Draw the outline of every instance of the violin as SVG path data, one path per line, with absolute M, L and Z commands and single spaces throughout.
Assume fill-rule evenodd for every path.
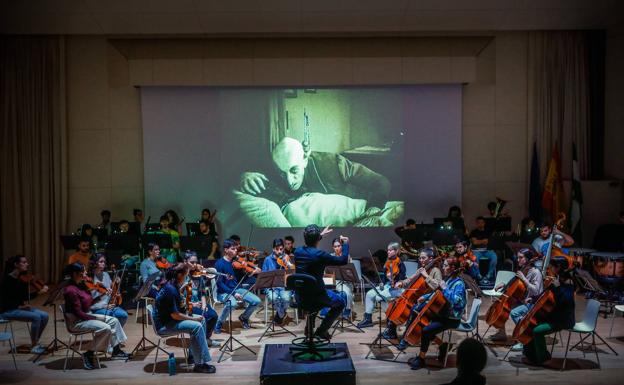
M 182 292 L 182 290 L 186 290 L 185 303 L 187 310 L 188 314 L 192 314 L 193 312 L 192 297 L 192 284 L 191 282 L 187 282 L 181 289 Z
M 288 270 L 289 269 L 294 269 L 295 267 L 293 262 L 291 262 L 291 257 L 287 254 L 281 254 L 283 255 L 277 257 L 277 264 L 284 269 Z
M 239 254 L 237 254 L 239 258 L 243 258 L 249 261 L 254 262 L 255 262 L 260 253 L 256 248 L 251 247 L 239 246 L 238 253 Z
M 121 283 L 121 279 L 117 277 L 112 283 L 111 294 L 111 303 L 117 305 L 115 306 L 120 306 L 122 303 L 122 296 L 120 290 Z
M 24 272 L 19 275 L 19 279 L 23 282 L 29 284 L 30 288 L 33 292 L 39 292 L 43 290 L 46 286 L 45 282 L 43 280 L 36 278 L 32 272 Z
M 385 271 L 391 275 L 392 279 L 392 280 L 391 284 L 394 285 L 394 281 L 395 277 L 397 277 L 400 271 L 400 265 L 401 261 L 399 257 L 398 256 L 392 259 L 387 259 L 384 265 L 384 267 Z
M 247 260 L 245 258 L 237 257 L 232 262 L 232 267 L 235 269 L 239 270 L 243 270 L 248 274 L 252 274 L 260 270 L 254 263 Z
M 162 270 L 165 270 L 171 267 L 173 265 L 167 261 L 166 258 L 162 257 L 158 257 L 156 261 L 156 267 Z
M 223 273 L 218 272 L 216 269 L 212 268 L 207 268 L 203 269 L 197 268 L 190 272 L 191 277 L 194 278 L 204 277 L 208 279 L 213 279 L 217 276 L 223 276 L 228 278 L 226 279 L 232 279 L 231 275 Z
M 425 276 L 417 274 L 405 285 L 405 289 L 401 295 L 390 303 L 386 311 L 387 319 L 391 321 L 397 326 L 405 323 L 409 317 L 412 308 L 421 296 L 431 291 L 430 287 L 426 282 Z M 430 270 L 444 258 L 440 256 L 434 259 L 424 267 L 426 271 Z
M 94 291 L 94 290 L 103 295 L 107 294 L 108 293 L 108 289 L 100 282 L 94 282 L 92 278 L 88 277 L 83 280 L 86 287 L 89 291 Z

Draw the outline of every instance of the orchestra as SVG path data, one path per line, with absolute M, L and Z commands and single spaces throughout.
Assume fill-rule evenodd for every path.
M 223 241 L 223 256 L 215 261 L 214 267 L 206 267 L 193 249 L 185 251 L 180 259 L 162 256 L 158 243 L 149 243 L 143 246 L 141 263 L 125 265 L 121 273 L 108 263 L 106 254 L 92 251 L 90 238 L 80 238 L 76 252 L 70 256 L 66 270 L 67 284 L 63 290 L 66 314 L 74 330 L 96 330 L 94 344 L 83 355 L 84 369 L 95 369 L 97 352 L 106 352 L 116 359 L 130 358 L 121 348 L 127 339 L 124 329 L 128 319 L 129 304 L 123 302 L 124 295 L 129 289 L 122 279 L 127 268 L 136 271 L 138 284 L 153 282 L 146 295 L 154 300 L 154 323 L 161 332 L 184 331 L 190 334 L 189 362 L 194 363 L 195 372 L 214 373 L 209 348 L 221 346 L 212 336 L 220 333 L 236 307 L 243 304 L 244 309 L 238 318 L 243 331 L 251 328 L 251 318 L 265 296 L 276 310 L 273 323 L 282 325 L 295 296 L 284 287 L 256 290 L 253 277 L 264 271 L 286 270 L 286 274 L 304 273 L 317 277 L 322 323 L 313 334 L 328 340 L 332 338 L 329 329 L 340 315 L 350 319 L 354 304 L 354 284 L 339 279 L 330 284 L 323 281 L 326 266 L 352 263 L 349 238 L 341 235 L 331 241 L 331 252 L 321 250 L 318 242 L 333 229 L 310 225 L 304 229 L 304 246 L 295 248 L 293 236 L 273 239 L 270 254 L 240 243 L 240 237 Z M 387 258 L 373 274 L 378 278 L 378 285 L 365 293 L 363 318 L 357 326 L 364 329 L 373 326 L 373 313 L 378 306 L 385 316 L 380 315 L 385 330 L 380 334 L 398 353 L 419 345 L 418 353 L 407 362 L 410 369 L 417 370 L 427 366 L 426 358 L 431 342 L 438 345 L 437 359 L 442 362 L 450 349 L 449 344 L 438 337 L 443 331 L 456 328 L 464 317 L 469 295 L 478 296 L 473 279 L 483 285 L 485 278 L 492 278 L 492 265 L 484 271 L 473 248 L 484 245 L 484 223 L 480 224 L 469 241 L 464 228 L 447 246 L 424 242 L 418 250 L 412 246 L 407 250 L 394 240 L 386 246 Z M 494 332 L 485 339 L 486 343 L 505 343 L 511 339 L 511 351 L 521 351 L 526 365 L 543 365 L 551 356 L 544 339 L 546 335 L 574 326 L 575 270 L 581 267 L 568 253 L 567 249 L 574 241 L 558 227 L 547 224 L 535 226 L 535 239 L 513 252 L 514 276 L 510 281 L 497 284 L 493 289 L 499 294 L 486 311 L 485 322 Z M 31 353 L 46 354 L 39 341 L 48 321 L 48 313 L 30 305 L 31 298 L 48 291 L 47 285 L 30 274 L 27 258 L 20 255 L 8 259 L 1 293 L 17 293 L 12 296 L 2 295 L 2 318 L 30 323 Z M 160 232 L 171 234 L 178 231 L 168 227 L 167 217 L 162 216 Z M 213 289 L 215 298 L 224 305 L 219 314 L 211 304 Z M 514 325 L 513 334 L 508 336 L 504 326 L 510 318 Z M 419 266 L 407 275 L 406 259 Z M 212 222 L 205 218 L 200 225 L 205 231 Z M 210 245 L 210 260 L 215 256 L 214 242 Z

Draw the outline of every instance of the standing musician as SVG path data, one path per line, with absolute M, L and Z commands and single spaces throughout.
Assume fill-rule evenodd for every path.
M 365 311 L 363 320 L 357 326 L 360 328 L 373 327 L 372 314 L 377 302 L 381 302 L 382 310 L 385 311 L 389 301 L 399 296 L 402 292 L 401 287 L 395 285 L 400 282 L 406 279 L 406 269 L 405 264 L 400 259 L 398 254 L 400 247 L 399 242 L 391 242 L 387 247 L 387 251 L 388 257 L 384 265 L 384 269 L 383 284 L 379 293 L 385 298 L 380 297 L 375 290 L 369 290 L 366 295 L 365 304 Z
M 555 305 L 553 310 L 549 312 L 544 320 L 534 328 L 532 332 L 533 336 L 532 340 L 523 349 L 523 360 L 526 364 L 533 365 L 541 365 L 551 357 L 546 344 L 545 335 L 557 332 L 558 331 L 571 328 L 575 325 L 575 311 L 574 292 L 575 288 L 568 270 L 569 266 L 567 259 L 564 257 L 553 257 L 550 262 L 551 267 L 550 272 L 553 276 L 548 278 L 552 278 L 552 284 L 545 290 L 551 290 L 554 295 Z
M 90 370 L 95 368 L 94 355 L 95 351 L 107 352 L 112 347 L 112 358 L 128 359 L 130 356 L 121 349 L 121 344 L 127 340 L 126 335 L 118 319 L 114 317 L 92 313 L 90 309 L 93 301 L 91 294 L 85 285 L 86 272 L 84 266 L 79 263 L 74 263 L 66 267 L 66 275 L 70 277 L 68 284 L 63 290 L 65 302 L 65 311 L 68 321 L 67 328 L 75 330 L 94 331 L 94 338 L 90 350 L 83 354 L 83 365 L 85 369 Z
M 128 318 L 128 313 L 122 308 L 118 306 L 117 299 L 111 299 L 111 294 L 113 287 L 113 282 L 109 274 L 105 271 L 106 265 L 106 257 L 102 254 L 97 254 L 91 261 L 89 267 L 90 274 L 89 277 L 93 284 L 98 287 L 90 291 L 94 301 L 90 308 L 91 312 L 95 314 L 105 315 L 114 317 L 118 319 L 123 328 Z M 118 295 L 121 295 L 118 290 Z M 118 281 L 116 284 L 119 285 Z
M 345 265 L 348 261 L 348 255 L 334 256 L 317 248 L 322 236 L 334 231 L 328 227 L 322 230 L 314 223 L 305 227 L 304 232 L 304 240 L 305 246 L 296 248 L 295 251 L 295 257 L 296 273 L 309 275 L 315 278 L 318 290 L 317 303 L 322 307 L 329 307 L 330 309 L 317 329 L 314 334 L 324 339 L 330 340 L 331 336 L 328 331 L 344 308 L 344 303 L 342 298 L 334 292 L 325 288 L 323 277 L 326 266 Z M 348 244 L 349 238 L 340 235 L 343 244 Z
M 340 293 L 344 293 L 345 307 L 342 314 L 342 318 L 348 319 L 351 317 L 351 313 L 353 304 L 353 292 L 354 290 L 352 282 L 345 282 L 341 280 L 336 280 L 336 292 L 340 295 L 344 295 Z M 332 251 L 331 255 L 341 257 L 345 255 L 349 258 L 347 263 L 351 263 L 352 259 L 349 253 L 350 246 L 348 242 L 344 244 L 340 238 L 334 238 L 332 241 L 333 253 Z
M 186 310 L 180 307 L 184 302 L 180 293 L 180 289 L 185 283 L 189 269 L 187 264 L 180 263 L 175 266 L 167 269 L 165 276 L 167 281 L 160 290 L 155 301 L 153 320 L 155 326 L 159 334 L 188 333 L 190 337 L 190 346 L 189 363 L 195 363 L 193 371 L 200 373 L 216 373 L 216 368 L 210 364 L 211 358 L 206 338 L 205 324 L 205 320 L 201 314 L 187 315 Z
M 216 233 L 211 230 L 210 224 L 207 220 L 203 220 L 199 222 L 199 231 L 200 231 L 199 235 L 207 238 L 211 245 L 211 249 L 210 254 L 205 258 L 210 259 L 216 259 L 220 258 L 218 240 Z
M 523 282 L 527 289 L 526 296 L 524 302 L 512 309 L 509 316 L 516 325 L 530 310 L 534 301 L 541 295 L 544 289 L 542 272 L 535 267 L 533 259 L 535 255 L 534 251 L 527 248 L 523 248 L 517 252 L 517 260 L 519 268 L 515 276 Z M 507 341 L 507 335 L 504 327 L 488 338 L 493 341 Z M 512 347 L 512 350 L 522 350 L 523 347 L 521 343 L 518 343 Z M 500 291 L 505 285 L 501 284 L 494 289 Z
M 232 265 L 233 261 L 237 256 L 238 247 L 232 239 L 226 239 L 223 243 L 223 249 L 224 253 L 223 257 L 216 262 L 215 267 L 219 273 L 225 274 L 229 276 L 219 276 L 217 279 L 217 296 L 220 301 L 225 301 L 229 294 L 232 293 L 237 285 L 236 272 Z M 243 329 L 250 329 L 249 319 L 261 301 L 256 295 L 245 289 L 239 287 L 224 305 L 224 307 L 215 327 L 214 333 L 219 334 L 221 331 L 223 323 L 227 321 L 230 312 L 230 308 L 236 306 L 238 301 L 243 301 L 247 303 L 246 309 L 238 318 L 242 325 Z
M 440 281 L 439 286 L 447 303 L 443 312 L 435 316 L 429 324 L 422 329 L 422 335 L 420 343 L 420 354 L 408 362 L 412 370 L 417 370 L 426 366 L 425 359 L 430 343 L 435 339 L 437 334 L 446 330 L 455 328 L 460 324 L 462 314 L 466 305 L 466 294 L 465 285 L 459 274 L 462 273 L 461 264 L 457 258 L 453 257 L 449 257 L 444 261 L 442 269 L 446 281 Z M 412 311 L 418 313 L 431 297 L 433 293 L 429 293 L 419 298 L 416 305 Z M 442 343 L 439 348 L 438 360 L 442 362 L 448 349 L 448 343 Z M 404 336 L 398 347 L 402 351 L 409 345 Z M 408 321 L 408 326 L 412 322 Z M 410 317 L 411 320 L 416 317 Z
M 31 284 L 28 278 L 28 270 L 29 264 L 26 258 L 22 255 L 15 255 L 8 259 L 5 266 L 5 275 L 0 286 L 0 318 L 16 321 L 30 322 L 31 353 L 36 354 L 41 354 L 45 353 L 45 348 L 39 344 L 40 338 L 44 331 L 49 319 L 47 312 L 34 308 L 29 304 L 29 300 L 38 294 L 43 294 L 47 292 L 48 288 L 45 284 L 32 294 L 31 289 Z
M 547 222 L 540 225 L 539 230 L 539 237 L 535 238 L 532 243 L 532 247 L 539 253 L 545 255 L 546 251 L 549 246 L 549 241 L 551 233 L 553 230 L 553 226 Z M 555 235 L 554 239 L 558 247 L 568 247 L 574 244 L 574 239 L 569 235 L 557 229 L 555 231 Z M 566 254 L 568 253 L 564 251 Z
M 146 258 L 141 262 L 140 267 L 140 272 L 141 282 L 144 283 L 151 277 L 155 275 L 155 274 L 162 275 L 162 271 L 158 268 L 156 262 L 160 257 L 160 248 L 157 244 L 153 243 L 149 243 L 146 248 L 147 254 Z M 158 292 L 159 288 L 157 283 L 154 283 L 150 289 L 147 297 L 155 298 Z
M 419 256 L 419 266 L 421 266 L 416 272 L 415 274 L 401 281 L 397 282 L 397 287 L 402 288 L 410 282 L 419 276 L 423 276 L 427 285 L 432 291 L 437 289 L 441 281 L 443 281 L 441 269 L 434 265 L 428 272 L 425 268 L 425 266 L 432 262 L 435 257 L 435 251 L 431 248 L 421 249 Z M 397 339 L 398 337 L 396 331 L 397 326 L 392 321 L 388 321 L 387 328 L 384 332 L 384 338 L 389 339 Z
M 283 240 L 278 238 L 273 240 L 272 246 L 273 252 L 264 259 L 262 270 L 266 272 L 282 269 L 294 269 L 295 265 L 290 260 L 289 256 L 284 253 L 284 244 Z M 265 294 L 274 305 L 276 309 L 276 313 L 273 320 L 278 324 L 282 324 L 291 300 L 292 293 L 281 286 L 280 288 L 266 289 Z
M 78 248 L 74 254 L 70 255 L 68 260 L 68 264 L 72 264 L 77 262 L 82 264 L 84 266 L 88 266 L 90 262 L 92 256 L 91 247 L 91 239 L 84 236 L 79 239 Z
M 219 345 L 212 341 L 211 337 L 218 319 L 218 315 L 215 310 L 211 307 L 207 298 L 207 283 L 209 278 L 203 273 L 203 266 L 198 263 L 198 258 L 196 252 L 188 250 L 185 254 L 186 261 L 189 266 L 189 284 L 191 288 L 190 304 L 192 307 L 190 314 L 201 315 L 205 322 L 205 328 L 207 344 L 211 347 Z

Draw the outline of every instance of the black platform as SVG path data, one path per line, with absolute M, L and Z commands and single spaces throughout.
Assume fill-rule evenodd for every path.
M 302 361 L 298 360 L 293 362 L 289 349 L 293 345 L 287 344 L 266 344 L 265 348 L 262 366 L 260 376 L 260 383 L 264 385 L 292 385 L 296 383 L 298 385 L 319 384 L 323 382 L 327 384 L 334 383 L 344 385 L 355 385 L 356 381 L 356 372 L 346 343 L 334 343 L 326 346 L 336 348 L 336 354 L 327 360 L 321 361 Z

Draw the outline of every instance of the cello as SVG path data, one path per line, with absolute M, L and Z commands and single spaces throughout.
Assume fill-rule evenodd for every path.
M 405 323 L 409 317 L 412 308 L 420 296 L 428 293 L 432 290 L 426 282 L 425 277 L 419 274 L 409 281 L 401 295 L 396 299 L 391 302 L 386 311 L 386 315 L 387 319 L 397 325 L 401 325 Z M 440 256 L 435 258 L 425 266 L 425 270 L 428 271 L 444 258 Z
M 406 330 L 403 338 L 411 345 L 417 345 L 420 341 L 422 337 L 422 330 L 434 320 L 440 312 L 444 309 L 447 304 L 447 301 L 441 290 L 436 290 L 432 296 L 420 311 L 418 315 Z

